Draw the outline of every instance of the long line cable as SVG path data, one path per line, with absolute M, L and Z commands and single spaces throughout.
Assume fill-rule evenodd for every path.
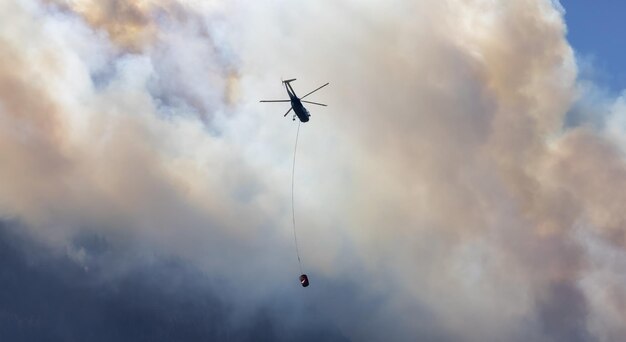
M 292 170 L 291 194 L 292 210 L 293 233 L 294 237 L 294 242 L 300 270 L 301 275 L 303 273 L 302 269 L 302 264 L 299 252 L 297 237 L 296 228 L 295 212 L 294 195 L 294 187 L 296 156 L 298 141 L 300 125 L 299 121 L 297 131 L 295 142 L 293 159 Z

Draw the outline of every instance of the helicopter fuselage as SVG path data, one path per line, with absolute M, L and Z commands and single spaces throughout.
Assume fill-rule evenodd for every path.
M 302 105 L 302 103 L 299 98 L 295 97 L 291 97 L 291 105 L 293 109 L 295 114 L 301 122 L 308 122 L 309 120 L 310 114 L 306 108 Z
M 301 122 L 308 122 L 309 120 L 310 114 L 306 108 L 303 105 L 301 101 L 297 96 L 294 91 L 289 82 L 285 82 L 285 86 L 290 98 L 291 105 L 293 109 L 295 114 Z

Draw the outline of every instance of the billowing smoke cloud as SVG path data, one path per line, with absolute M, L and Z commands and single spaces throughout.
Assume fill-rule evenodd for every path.
M 191 291 L 150 275 L 184 273 L 184 280 L 207 288 L 193 295 L 227 306 L 201 318 L 243 328 L 226 331 L 236 340 L 249 339 L 256 325 L 282 327 L 265 338 L 289 340 L 303 330 L 310 339 L 474 341 L 610 341 L 624 339 L 626 217 L 621 207 L 626 181 L 624 158 L 624 99 L 596 106 L 578 82 L 576 61 L 567 40 L 562 7 L 555 1 L 342 1 L 180 1 L 11 0 L 0 3 L 0 177 L 0 213 L 19 230 L 50 247 L 58 257 L 98 279 L 94 286 L 109 289 L 122 283 L 148 287 L 134 275 L 137 271 L 165 287 Z M 314 95 L 330 106 L 312 109 L 312 121 L 301 127 L 296 176 L 296 209 L 304 268 L 311 277 L 311 288 L 299 289 L 291 228 L 290 179 L 295 123 L 281 117 L 285 106 L 257 103 L 260 98 L 284 98 L 279 78 L 298 77 L 294 85 L 299 95 L 329 80 L 332 86 Z M 178 310 L 190 297 L 171 295 L 169 303 Z M 163 269 L 161 260 L 172 259 L 186 266 Z M 197 336 L 224 338 L 224 332 L 209 329 Z

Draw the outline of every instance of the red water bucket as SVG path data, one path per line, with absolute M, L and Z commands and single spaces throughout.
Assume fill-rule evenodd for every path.
M 299 278 L 300 282 L 303 287 L 305 287 L 309 286 L 309 282 L 308 278 L 306 274 L 302 274 Z

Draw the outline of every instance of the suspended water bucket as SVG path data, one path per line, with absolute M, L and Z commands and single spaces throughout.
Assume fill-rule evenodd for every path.
M 308 278 L 306 274 L 302 274 L 299 278 L 300 282 L 303 288 L 309 286 L 309 282 Z

